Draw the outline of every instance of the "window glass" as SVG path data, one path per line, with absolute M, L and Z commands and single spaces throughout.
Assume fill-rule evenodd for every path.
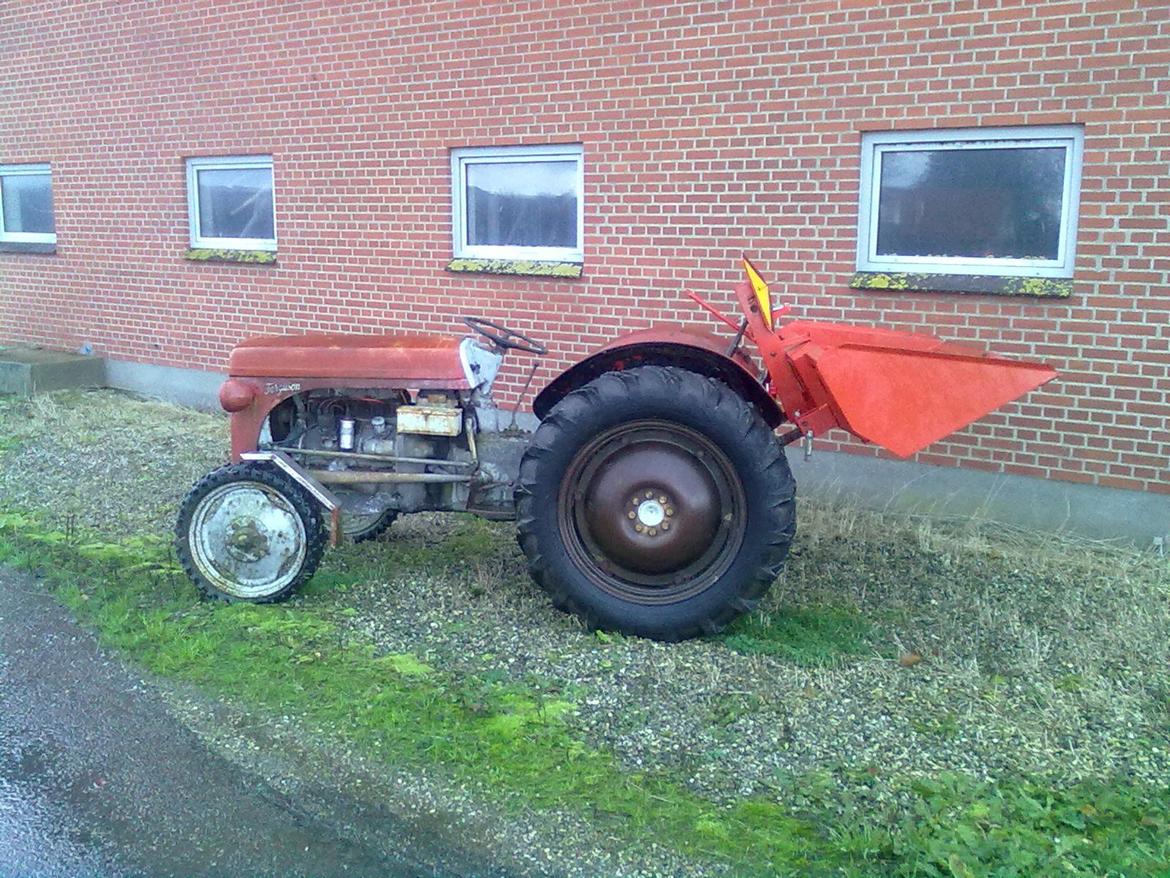
M 577 246 L 577 162 L 545 161 L 531 162 L 469 163 L 467 169 L 467 241 L 468 245 L 558 247 L 571 248 Z
M 861 175 L 856 267 L 861 271 L 1049 277 L 1073 277 L 1084 131 L 1079 125 L 869 132 L 862 136 Z
M 456 257 L 498 259 L 549 260 L 577 262 L 583 261 L 583 148 L 576 144 L 461 148 L 452 151 L 452 190 L 453 250 Z
M 199 226 L 200 238 L 275 239 L 272 189 L 272 168 L 201 168 L 197 170 Z
M 954 149 L 887 151 L 882 154 L 876 254 L 883 255 L 949 256 L 1049 260 L 1058 259 L 1063 201 L 1066 150 L 1058 147 L 1036 148 Z
M 0 175 L 0 202 L 3 212 L 3 232 L 8 233 L 51 235 L 55 232 L 50 174 L 46 173 L 13 173 Z

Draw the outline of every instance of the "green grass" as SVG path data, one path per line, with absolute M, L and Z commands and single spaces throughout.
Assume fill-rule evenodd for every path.
M 442 674 L 410 655 L 376 656 L 368 645 L 347 641 L 336 624 L 308 607 L 192 604 L 189 584 L 179 578 L 161 542 L 142 539 L 128 545 L 74 542 L 63 533 L 37 530 L 30 518 L 0 515 L 0 562 L 38 570 L 81 620 L 97 629 L 106 645 L 123 651 L 156 673 L 193 682 L 211 692 L 284 713 L 294 713 L 327 727 L 397 765 L 434 765 L 500 793 L 521 797 L 523 807 L 541 809 L 578 803 L 590 821 L 630 840 L 650 835 L 691 856 L 718 861 L 750 874 L 777 868 L 811 868 L 810 856 L 828 860 L 831 851 L 813 824 L 766 802 L 747 802 L 727 811 L 660 776 L 622 772 L 610 756 L 573 740 L 558 718 L 571 704 L 515 684 Z
M 854 608 L 821 606 L 793 608 L 770 613 L 759 612 L 740 617 L 724 633 L 717 636 L 727 647 L 739 653 L 778 656 L 803 667 L 827 667 L 839 664 L 848 657 L 873 652 L 870 642 L 871 626 Z
M 216 605 L 197 603 L 164 542 L 150 537 L 114 544 L 47 529 L 32 517 L 0 513 L 0 562 L 36 570 L 83 622 L 97 630 L 104 642 L 156 672 L 250 704 L 317 723 L 396 766 L 435 766 L 497 798 L 500 807 L 528 810 L 571 809 L 624 845 L 654 841 L 730 875 L 951 876 L 1170 875 L 1170 790 L 1139 786 L 1119 779 L 1066 786 L 1033 778 L 980 782 L 955 776 L 899 780 L 900 805 L 871 796 L 876 769 L 828 778 L 816 774 L 788 778 L 777 801 L 750 798 L 722 807 L 695 794 L 670 773 L 632 773 L 610 755 L 576 740 L 560 717 L 573 706 L 564 693 L 492 677 L 446 673 L 405 652 L 380 656 L 338 624 L 338 612 L 305 601 L 283 606 Z M 729 647 L 784 655 L 817 666 L 868 649 L 866 625 L 853 611 L 820 609 L 748 620 L 726 637 Z M 497 528 L 469 522 L 436 554 L 408 544 L 388 564 L 444 565 L 497 546 Z M 343 589 L 356 580 L 363 550 L 355 546 L 348 564 L 335 565 L 313 584 L 316 590 Z M 734 721 L 735 702 L 727 702 L 727 721 Z

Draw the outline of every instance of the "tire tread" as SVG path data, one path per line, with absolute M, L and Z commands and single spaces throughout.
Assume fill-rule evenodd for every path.
M 733 424 L 748 455 L 761 463 L 753 476 L 764 485 L 767 541 L 754 568 L 740 592 L 715 607 L 713 611 L 678 628 L 650 634 L 660 640 L 679 640 L 718 632 L 737 616 L 754 610 L 779 575 L 795 532 L 795 485 L 783 451 L 771 429 L 751 404 L 718 380 L 671 366 L 646 366 L 620 372 L 606 373 L 565 396 L 543 420 L 522 460 L 515 495 L 517 507 L 517 539 L 526 556 L 531 578 L 549 594 L 556 608 L 580 617 L 588 627 L 599 627 L 597 615 L 562 582 L 541 543 L 535 509 L 543 475 L 541 464 L 560 443 L 572 442 L 574 436 L 588 435 L 596 412 L 631 397 L 679 399 L 680 407 L 708 412 Z M 645 633 L 637 629 L 626 633 Z

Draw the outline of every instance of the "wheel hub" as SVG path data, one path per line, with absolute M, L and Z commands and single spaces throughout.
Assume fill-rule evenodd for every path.
M 573 497 L 561 526 L 570 544 L 575 545 L 600 585 L 629 597 L 653 602 L 704 587 L 709 577 L 718 575 L 738 540 L 742 503 L 722 453 L 700 434 L 674 423 L 643 421 L 601 435 L 581 450 L 566 474 L 565 485 Z
M 653 531 L 661 527 L 664 531 L 670 529 L 670 523 L 666 521 L 666 511 L 669 500 L 665 495 L 661 495 L 661 500 L 647 499 L 637 502 L 636 519 L 643 528 Z M 650 532 L 650 537 L 656 534 Z
M 225 540 L 225 548 L 229 554 L 242 561 L 253 562 L 260 560 L 269 550 L 269 535 L 260 523 L 253 518 L 240 516 L 232 520 L 228 525 Z

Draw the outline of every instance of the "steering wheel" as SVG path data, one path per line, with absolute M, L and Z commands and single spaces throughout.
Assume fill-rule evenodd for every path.
M 540 356 L 545 355 L 548 350 L 546 346 L 520 333 L 510 329 L 496 322 L 482 318 L 472 317 L 464 317 L 463 322 L 476 332 L 488 339 L 501 349 L 514 349 Z

